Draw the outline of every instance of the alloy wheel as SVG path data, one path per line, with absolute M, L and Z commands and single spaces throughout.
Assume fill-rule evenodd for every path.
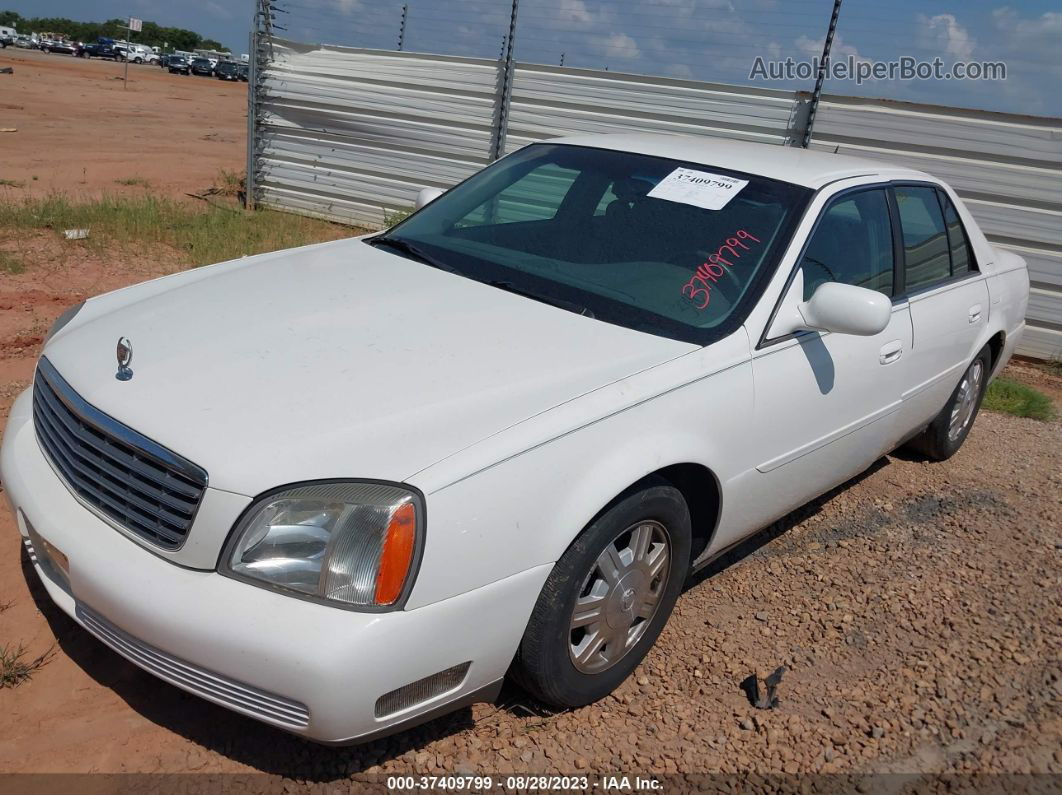
M 667 583 L 670 568 L 671 540 L 665 525 L 653 520 L 643 520 L 627 528 L 605 547 L 584 581 L 571 616 L 569 638 L 569 651 L 571 662 L 578 671 L 587 674 L 598 674 L 619 662 L 640 640 L 656 614 Z
M 948 437 L 953 443 L 967 428 L 972 421 L 981 391 L 985 368 L 982 359 L 978 358 L 973 362 L 964 375 L 958 389 L 949 420 Z

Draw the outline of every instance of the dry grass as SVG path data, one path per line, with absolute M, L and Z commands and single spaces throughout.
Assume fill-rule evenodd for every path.
M 212 195 L 217 195 L 235 198 L 241 196 L 244 192 L 244 176 L 238 172 L 221 169 L 215 179 L 214 184 L 208 192 Z
M 0 251 L 0 273 L 5 273 L 11 275 L 16 275 L 25 271 L 25 264 L 18 256 L 10 252 L 4 251 Z
M 234 205 L 200 204 L 151 196 L 110 196 L 94 200 L 75 201 L 59 194 L 45 198 L 19 202 L 0 202 L 0 238 L 18 239 L 28 233 L 52 230 L 59 236 L 67 229 L 89 229 L 89 239 L 77 243 L 102 252 L 117 246 L 139 250 L 150 256 L 152 251 L 173 252 L 184 265 L 195 266 L 228 260 L 244 256 L 351 236 L 362 231 L 316 219 L 269 211 L 246 212 Z M 0 253 L 0 270 L 16 272 L 26 264 L 10 254 Z
M 24 646 L 20 644 L 16 647 L 8 645 L 0 646 L 0 688 L 9 687 L 13 688 L 29 680 L 35 672 L 48 663 L 54 655 L 54 646 L 35 658 L 27 660 Z

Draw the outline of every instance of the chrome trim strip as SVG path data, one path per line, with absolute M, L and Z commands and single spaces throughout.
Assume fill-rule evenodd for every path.
M 79 602 L 76 606 L 76 616 L 87 630 L 115 651 L 138 666 L 164 680 L 193 694 L 251 716 L 287 728 L 306 728 L 309 724 L 310 716 L 309 709 L 302 703 L 270 693 L 192 664 L 148 644 L 131 635 Z

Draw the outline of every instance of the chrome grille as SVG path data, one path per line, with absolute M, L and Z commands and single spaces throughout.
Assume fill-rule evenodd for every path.
M 76 607 L 76 615 L 85 628 L 117 652 L 142 668 L 164 680 L 198 696 L 267 722 L 291 728 L 304 728 L 309 725 L 310 712 L 304 704 L 259 689 L 195 665 L 169 654 L 134 637 L 79 602 Z
M 113 419 L 84 401 L 66 382 L 45 358 L 38 363 L 33 396 L 34 425 L 40 445 L 67 486 L 86 503 L 121 526 L 166 549 L 176 549 L 183 543 L 205 490 L 208 475 L 204 470 Z

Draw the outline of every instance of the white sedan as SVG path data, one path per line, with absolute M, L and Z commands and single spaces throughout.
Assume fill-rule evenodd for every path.
M 1029 280 L 1022 258 L 990 246 L 954 190 L 928 174 L 830 154 L 771 146 L 663 136 L 591 136 L 529 145 L 445 193 L 422 191 L 420 211 L 383 234 L 262 255 L 174 275 L 93 298 L 63 314 L 47 338 L 34 383 L 12 408 L 0 458 L 3 482 L 37 572 L 55 603 L 114 650 L 168 682 L 243 714 L 325 743 L 361 742 L 494 695 L 507 674 L 548 704 L 571 708 L 604 697 L 633 672 L 663 628 L 689 574 L 777 518 L 864 470 L 904 442 L 937 461 L 955 454 L 969 432 L 988 381 L 1007 362 L 1023 330 Z

